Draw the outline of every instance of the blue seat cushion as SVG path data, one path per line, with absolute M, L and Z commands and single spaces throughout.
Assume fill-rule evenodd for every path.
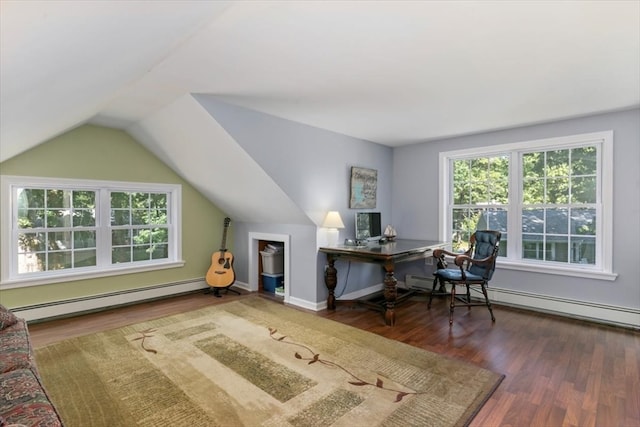
M 438 269 L 433 273 L 434 275 L 449 281 L 456 281 L 460 282 L 463 281 L 461 273 L 459 269 Z M 483 277 L 470 272 L 466 272 L 466 282 L 480 282 L 484 281 Z

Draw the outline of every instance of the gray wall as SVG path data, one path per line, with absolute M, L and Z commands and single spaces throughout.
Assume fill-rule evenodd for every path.
M 394 149 L 227 104 L 209 96 L 197 96 L 198 100 L 207 110 L 308 216 L 319 227 L 327 211 L 339 210 L 347 228 L 341 231 L 341 239 L 354 235 L 354 210 L 348 208 L 350 168 L 356 166 L 378 169 L 378 200 L 376 209 L 382 212 L 383 224 L 391 223 L 397 228 L 400 238 L 438 239 L 438 159 L 440 151 L 445 151 L 610 130 L 614 130 L 614 219 L 613 270 L 620 275 L 615 281 L 599 280 L 499 269 L 492 283 L 493 287 L 572 301 L 593 303 L 616 307 L 640 309 L 640 203 L 640 109 L 618 112 L 405 146 Z M 291 235 L 291 296 L 312 302 L 321 302 L 327 297 L 323 281 L 324 256 L 317 253 L 316 227 L 285 224 L 236 224 L 235 246 L 238 280 L 247 281 L 247 244 L 249 231 Z M 337 293 L 350 293 L 381 282 L 383 277 L 378 266 L 363 264 L 348 265 L 337 263 L 339 272 Z M 429 276 L 433 267 L 420 262 L 397 266 L 397 276 L 401 281 L 407 273 Z
M 316 226 L 281 224 L 249 223 L 237 223 L 235 227 L 234 251 L 235 255 L 234 267 L 238 274 L 238 280 L 248 283 L 249 246 L 249 233 L 281 234 L 290 236 L 290 274 L 287 281 L 292 285 L 290 291 L 292 297 L 309 302 L 317 302 L 326 299 L 326 293 L 321 293 L 325 284 L 319 283 L 323 287 L 316 286 L 318 282 L 317 275 L 317 248 L 315 244 L 316 234 Z M 238 236 L 243 236 L 239 240 Z
M 431 142 L 394 149 L 392 188 L 392 221 L 398 225 L 399 235 L 435 239 L 438 235 L 438 158 L 440 152 L 468 148 L 610 130 L 614 130 L 613 259 L 613 271 L 619 274 L 615 281 L 607 281 L 505 270 L 498 269 L 491 284 L 496 287 L 580 301 L 640 309 L 640 109 L 634 109 L 620 112 L 587 117 Z M 431 269 L 417 264 L 400 268 L 400 275 L 407 273 L 420 274 Z
M 376 169 L 378 174 L 377 207 L 371 210 L 381 211 L 383 224 L 390 223 L 391 216 L 392 149 L 382 145 L 354 138 L 225 103 L 209 95 L 195 95 L 196 99 L 211 115 L 309 217 L 318 228 L 329 210 L 339 210 L 346 227 L 340 231 L 340 239 L 354 236 L 355 210 L 349 208 L 351 166 L 356 166 Z M 240 281 L 248 282 L 247 245 L 249 232 L 259 232 L 291 235 L 291 296 L 313 302 L 320 302 L 326 299 L 323 273 L 325 257 L 317 252 L 316 227 L 285 224 L 235 224 L 234 244 L 236 273 Z M 347 293 L 379 283 L 383 280 L 379 268 L 365 264 L 353 264 L 350 270 Z M 339 276 L 338 290 L 344 287 L 346 266 L 338 262 Z

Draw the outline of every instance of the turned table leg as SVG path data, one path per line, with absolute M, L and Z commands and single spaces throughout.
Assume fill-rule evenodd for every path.
M 397 281 L 394 275 L 394 267 L 393 263 L 386 263 L 384 266 L 386 272 L 384 282 L 385 311 L 385 323 L 390 326 L 395 326 L 395 305 L 397 297 Z
M 335 263 L 335 258 L 329 254 L 327 254 L 327 258 L 328 264 L 325 270 L 325 284 L 328 290 L 327 305 L 327 309 L 331 310 L 335 310 L 336 308 L 335 296 L 334 292 L 337 284 L 337 271 L 334 265 Z

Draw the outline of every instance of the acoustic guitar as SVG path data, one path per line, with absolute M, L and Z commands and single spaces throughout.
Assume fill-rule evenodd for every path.
M 235 273 L 233 269 L 233 254 L 226 249 L 226 242 L 227 232 L 230 222 L 230 218 L 226 217 L 224 221 L 224 227 L 222 241 L 220 250 L 212 255 L 211 265 L 206 274 L 206 281 L 208 285 L 214 289 L 214 295 L 219 296 L 217 288 L 227 288 L 233 284 L 235 280 Z

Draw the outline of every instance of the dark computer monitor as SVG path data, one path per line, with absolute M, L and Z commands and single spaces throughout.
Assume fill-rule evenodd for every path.
M 381 220 L 381 212 L 357 212 L 355 219 L 355 228 L 356 232 L 355 238 L 358 240 L 379 239 L 382 235 Z

